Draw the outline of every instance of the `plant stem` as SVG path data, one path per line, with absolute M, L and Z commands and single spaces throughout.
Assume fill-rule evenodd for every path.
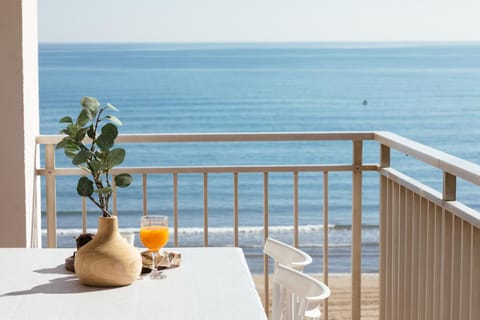
M 100 108 L 100 109 L 97 115 L 95 123 L 93 130 L 93 134 L 91 150 L 94 154 L 95 148 L 95 144 L 97 136 L 97 134 L 96 136 L 98 126 L 101 120 L 100 116 L 104 110 L 104 108 Z
M 110 217 L 111 215 L 107 208 L 106 210 L 100 203 L 96 201 L 94 197 L 90 196 L 87 197 L 97 206 L 97 207 L 101 209 L 104 217 Z
M 98 202 L 91 196 L 88 197 L 102 210 L 104 217 L 108 217 L 112 215 L 108 212 L 108 208 L 109 197 L 99 193 L 98 198 Z M 97 136 L 97 131 L 99 124 L 101 121 L 101 115 L 105 109 L 101 107 L 96 117 L 96 120 L 93 128 L 92 141 L 90 151 L 95 155 L 95 148 Z M 93 174 L 95 184 L 98 189 L 103 189 L 103 185 L 102 181 L 101 176 L 96 174 L 91 165 L 91 156 L 87 161 L 88 166 Z M 107 185 L 109 185 L 108 180 L 108 171 L 107 174 Z

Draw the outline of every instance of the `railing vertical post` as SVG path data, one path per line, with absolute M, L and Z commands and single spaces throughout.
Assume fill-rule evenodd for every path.
M 268 239 L 269 212 L 268 214 L 268 172 L 264 172 L 264 201 L 264 240 Z M 269 272 L 268 257 L 264 254 L 264 306 L 267 317 L 269 314 Z
M 442 245 L 441 259 L 442 263 L 441 268 L 442 280 L 440 284 L 440 293 L 441 299 L 444 303 L 441 305 L 439 319 L 444 320 L 451 319 L 451 312 L 450 314 L 451 306 L 452 284 L 452 278 L 453 270 L 452 266 L 453 250 L 453 221 L 454 215 L 443 209 L 442 216 Z
M 380 147 L 381 148 L 380 153 L 380 167 L 383 168 L 390 167 L 390 148 L 387 146 L 382 144 Z
M 239 197 L 238 190 L 238 172 L 234 172 L 233 179 L 234 177 L 234 184 L 233 189 L 234 187 L 234 200 L 233 198 L 234 206 L 234 246 L 237 247 L 239 246 L 239 237 L 238 228 L 239 224 L 238 207 L 238 195 Z
M 323 244 L 323 268 L 324 282 L 328 287 L 329 279 L 329 264 L 328 260 L 329 254 L 329 227 L 328 216 L 329 212 L 328 211 L 329 207 L 328 200 L 328 194 L 329 190 L 328 183 L 328 172 L 324 172 L 323 175 L 323 239 L 324 237 Z M 328 320 L 329 316 L 328 315 L 328 298 L 324 301 L 323 310 L 324 319 Z
M 446 172 L 444 172 L 443 175 L 443 200 L 448 201 L 455 201 L 456 199 L 456 176 L 453 175 Z
M 353 162 L 354 170 L 352 174 L 352 320 L 360 320 L 361 314 L 361 244 L 362 222 L 362 161 L 363 145 L 361 140 L 353 141 Z
M 470 296 L 470 311 L 469 309 L 470 316 L 470 320 L 474 319 L 480 312 L 480 303 L 477 302 L 480 301 L 480 272 L 478 272 L 478 267 L 480 264 L 480 254 L 477 253 L 480 251 L 480 228 L 473 227 L 472 233 L 471 254 L 472 258 L 470 267 L 471 281 L 472 282 Z
M 173 176 L 173 208 L 174 228 L 174 246 L 178 248 L 178 173 L 174 171 Z
M 208 248 L 208 173 L 205 172 L 203 175 L 203 198 L 204 224 L 204 246 Z
M 143 215 L 147 215 L 148 213 L 147 187 L 147 176 L 148 175 L 144 174 L 142 176 L 142 191 L 143 209 Z
M 298 197 L 298 171 L 293 172 L 294 182 L 293 180 L 294 188 L 294 213 L 293 211 L 294 217 L 294 246 L 298 248 L 299 244 L 299 239 L 298 228 L 299 230 L 298 211 L 299 206 Z
M 379 268 L 380 272 L 379 279 L 380 277 L 380 315 L 379 319 L 387 319 L 386 314 L 386 296 L 387 292 L 386 285 L 386 252 L 387 248 L 386 243 L 387 243 L 386 222 L 388 180 L 384 177 L 380 175 L 380 210 L 379 214 L 380 218 L 380 264 Z M 383 168 L 390 167 L 390 148 L 382 144 L 380 147 L 380 167 Z
M 45 167 L 47 171 L 46 182 L 46 200 L 47 222 L 47 244 L 49 248 L 54 248 L 57 246 L 56 227 L 56 176 L 54 175 L 55 165 L 55 145 L 51 144 L 47 144 L 45 147 Z

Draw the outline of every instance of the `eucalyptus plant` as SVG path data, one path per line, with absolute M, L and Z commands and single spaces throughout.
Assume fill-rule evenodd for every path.
M 110 171 L 113 167 L 118 166 L 124 161 L 126 153 L 123 148 L 114 148 L 114 142 L 118 135 L 118 127 L 123 123 L 115 116 L 108 113 L 112 111 L 119 111 L 114 106 L 108 103 L 103 107 L 96 98 L 87 96 L 82 98 L 80 102 L 82 109 L 75 120 L 69 116 L 64 117 L 59 121 L 67 126 L 59 132 L 66 135 L 57 145 L 56 149 L 64 149 L 65 155 L 72 159 L 72 163 L 86 172 L 89 176 L 80 177 L 77 184 L 77 192 L 80 196 L 89 198 L 102 212 L 103 217 L 110 217 L 109 202 L 113 192 L 113 181 Z M 131 174 L 123 173 L 114 176 L 114 185 L 118 187 L 127 187 L 132 183 Z

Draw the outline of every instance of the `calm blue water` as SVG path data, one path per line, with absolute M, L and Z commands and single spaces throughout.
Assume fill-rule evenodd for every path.
M 62 128 L 58 121 L 64 115 L 78 114 L 80 97 L 87 95 L 94 96 L 104 103 L 109 102 L 119 107 L 122 121 L 121 133 L 166 133 L 388 130 L 476 163 L 480 162 L 480 125 L 480 44 L 437 44 L 433 43 L 359 44 L 41 44 L 39 49 L 41 134 L 55 134 Z M 128 145 L 125 166 L 171 165 L 200 165 L 314 163 L 350 162 L 350 143 L 291 143 L 257 144 L 217 144 L 201 148 L 194 144 L 171 144 L 150 148 Z M 250 256 L 250 267 L 260 272 L 260 249 L 263 244 L 262 175 L 240 175 L 240 204 L 241 244 Z M 330 177 L 330 241 L 333 252 L 330 262 L 334 271 L 348 271 L 349 260 L 344 259 L 349 249 L 350 205 L 350 174 L 332 173 Z M 300 219 L 302 230 L 300 241 L 304 249 L 321 260 L 322 232 L 322 176 L 318 174 L 300 174 Z M 181 245 L 199 245 L 203 238 L 202 175 L 179 177 Z M 232 243 L 232 177 L 227 174 L 209 178 L 209 222 L 212 227 L 209 238 L 211 244 Z M 292 205 L 292 175 L 275 174 L 270 177 L 270 234 L 291 243 Z M 366 172 L 364 180 L 364 271 L 378 270 L 377 246 L 378 242 L 378 176 Z M 60 177 L 57 184 L 59 246 L 72 247 L 80 224 L 80 201 L 75 192 L 76 179 Z M 120 224 L 123 229 L 137 230 L 142 207 L 140 177 L 135 177 L 135 185 L 119 193 Z M 149 177 L 149 208 L 154 212 L 171 212 L 171 177 Z M 393 163 L 437 189 L 441 187 L 441 173 L 430 170 L 400 154 L 393 154 Z M 458 199 L 476 207 L 478 190 L 460 181 Z M 378 146 L 366 143 L 364 162 L 377 161 Z M 90 227 L 96 227 L 96 208 L 90 207 Z M 57 157 L 57 166 L 71 166 L 60 152 Z

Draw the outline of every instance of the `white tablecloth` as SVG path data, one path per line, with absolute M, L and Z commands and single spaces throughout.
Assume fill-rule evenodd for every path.
M 73 249 L 12 249 L 0 248 L 0 319 L 80 319 L 84 320 L 97 319 L 196 319 L 215 320 L 240 319 L 245 320 L 266 319 L 260 299 L 257 293 L 242 251 L 237 248 L 177 248 L 169 250 L 182 253 L 182 263 L 179 268 L 166 270 L 167 279 L 154 281 L 142 279 L 129 286 L 114 288 L 96 288 L 82 285 L 74 274 L 64 270 L 64 260 L 73 253 Z

